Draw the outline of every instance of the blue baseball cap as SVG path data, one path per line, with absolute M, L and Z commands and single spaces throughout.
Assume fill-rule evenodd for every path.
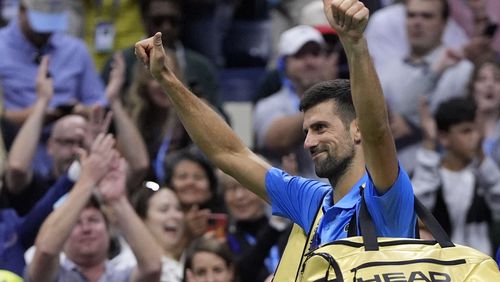
M 27 10 L 27 15 L 30 26 L 35 31 L 41 33 L 49 33 L 59 31 L 66 31 L 68 24 L 67 0 L 22 0 L 22 4 Z

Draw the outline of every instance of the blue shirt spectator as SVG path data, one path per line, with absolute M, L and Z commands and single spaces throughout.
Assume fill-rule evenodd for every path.
M 27 249 L 33 245 L 38 231 L 45 219 L 52 211 L 54 203 L 62 196 L 68 192 L 75 183 L 66 176 L 62 176 L 54 185 L 26 216 L 21 217 L 12 209 L 0 210 L 0 282 L 5 278 L 9 281 L 8 277 L 16 277 L 16 274 L 21 280 L 25 266 L 24 254 Z
M 96 103 L 105 104 L 104 85 L 95 70 L 94 65 L 83 42 L 77 39 L 59 32 L 53 33 L 45 46 L 40 49 L 36 48 L 24 35 L 17 20 L 13 20 L 8 26 L 0 30 L 0 52 L 4 55 L 0 63 L 0 76 L 3 90 L 4 106 L 7 110 L 14 110 L 28 108 L 36 101 L 35 86 L 35 80 L 38 69 L 37 59 L 42 55 L 50 55 L 49 71 L 54 81 L 54 96 L 50 104 L 50 108 L 64 104 L 79 102 L 88 105 Z

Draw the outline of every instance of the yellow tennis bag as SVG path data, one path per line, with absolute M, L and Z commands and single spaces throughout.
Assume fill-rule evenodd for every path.
M 359 214 L 359 225 L 362 236 L 350 237 L 322 245 L 313 250 L 309 249 L 314 233 L 322 215 L 321 206 L 310 231 L 307 236 L 298 225 L 294 226 L 284 253 L 276 271 L 273 281 L 279 282 L 284 281 L 339 282 L 343 281 L 364 282 L 417 282 L 500 281 L 500 273 L 497 265 L 492 258 L 472 248 L 453 244 L 446 233 L 431 213 L 415 198 L 415 211 L 436 240 L 428 240 L 397 238 L 377 238 L 375 227 L 367 209 L 361 188 L 362 199 Z M 349 225 L 349 236 L 356 233 L 356 214 Z

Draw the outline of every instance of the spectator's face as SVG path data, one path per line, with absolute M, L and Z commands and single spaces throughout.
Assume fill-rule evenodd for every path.
M 28 18 L 26 9 L 25 8 L 21 6 L 20 12 L 19 15 L 19 21 L 20 27 L 23 32 L 28 39 L 33 43 L 38 46 L 42 46 L 46 44 L 50 38 L 51 34 L 52 33 L 41 33 L 37 32 L 32 28 Z
M 173 191 L 169 189 L 160 189 L 149 199 L 146 217 L 144 221 L 146 225 L 151 232 L 163 248 L 165 251 L 170 251 L 178 247 L 184 234 L 184 215 L 177 197 Z
M 476 77 L 473 83 L 473 96 L 478 107 L 478 111 L 482 112 L 486 112 L 497 111 L 500 109 L 500 68 L 492 63 L 486 63 L 481 65 Z
M 201 251 L 195 254 L 192 259 L 192 266 L 191 270 L 193 274 L 194 280 L 193 282 L 232 282 L 234 278 L 233 270 L 232 267 L 228 266 L 224 260 L 220 257 L 213 253 Z
M 257 195 L 251 192 L 230 176 L 224 175 L 224 195 L 225 201 L 231 215 L 234 219 L 238 221 L 251 220 L 257 219 L 264 215 L 265 209 L 265 205 L 264 201 L 260 199 Z
M 78 148 L 82 148 L 84 144 L 84 137 L 87 123 L 85 119 L 80 116 L 73 115 L 64 117 L 55 123 L 50 139 L 48 142 L 48 153 L 53 160 L 53 168 L 56 176 L 58 176 L 67 171 L 67 170 L 76 157 Z
M 457 124 L 450 127 L 448 132 L 441 132 L 440 136 L 440 140 L 443 145 L 449 154 L 452 154 L 456 157 L 466 162 L 470 162 L 475 158 L 480 140 L 480 135 L 477 127 L 474 122 L 462 122 Z
M 162 37 L 165 45 L 171 47 L 172 47 L 174 42 L 178 40 L 181 15 L 181 12 L 178 6 L 169 1 L 159 1 L 155 0 L 157 1 L 152 1 L 149 5 L 148 15 L 146 19 L 146 25 L 147 31 L 150 36 L 154 35 L 157 31 L 162 32 Z
M 81 213 L 78 222 L 74 227 L 65 245 L 65 252 L 71 260 L 78 264 L 82 264 L 88 261 L 100 262 L 106 259 L 109 246 L 109 235 L 105 219 L 101 211 L 94 207 L 86 207 Z
M 442 16 L 442 3 L 438 0 L 408 0 L 406 5 L 407 13 L 406 28 L 407 26 L 408 38 L 413 54 L 424 55 L 441 44 L 441 38 L 447 21 Z
M 210 188 L 210 183 L 204 169 L 197 163 L 190 160 L 182 160 L 174 167 L 171 183 L 172 181 L 172 186 L 176 192 L 182 205 L 189 206 L 196 204 L 200 205 L 206 203 L 212 196 Z
M 474 16 L 474 18 L 482 19 L 487 17 L 487 14 L 486 0 L 467 0 L 467 3 L 471 11 Z
M 342 176 L 351 163 L 355 155 L 355 144 L 361 142 L 359 133 L 353 121 L 348 129 L 339 117 L 339 113 L 337 109 L 334 101 L 330 100 L 321 103 L 307 110 L 304 114 L 303 128 L 306 133 L 306 138 L 304 142 L 304 148 L 310 152 L 315 165 L 316 174 L 321 178 L 338 179 Z
M 170 106 L 170 101 L 169 99 L 162 89 L 160 85 L 157 81 L 153 79 L 149 79 L 147 82 L 147 95 L 148 95 L 151 102 L 152 103 L 156 106 L 163 109 L 168 109 Z
M 327 67 L 325 57 L 325 53 L 320 45 L 314 42 L 309 42 L 304 45 L 297 53 L 286 58 L 286 73 L 289 79 L 291 80 L 295 87 L 299 87 L 300 91 L 304 91 L 315 84 L 322 81 L 326 80 L 326 75 L 323 68 Z

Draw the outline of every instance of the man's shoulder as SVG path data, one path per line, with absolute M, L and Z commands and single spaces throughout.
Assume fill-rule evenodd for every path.
M 63 48 L 67 50 L 71 50 L 73 52 L 88 52 L 88 49 L 86 43 L 81 39 L 71 35 L 62 32 L 58 32 L 53 34 L 50 42 L 56 47 L 54 48 Z

